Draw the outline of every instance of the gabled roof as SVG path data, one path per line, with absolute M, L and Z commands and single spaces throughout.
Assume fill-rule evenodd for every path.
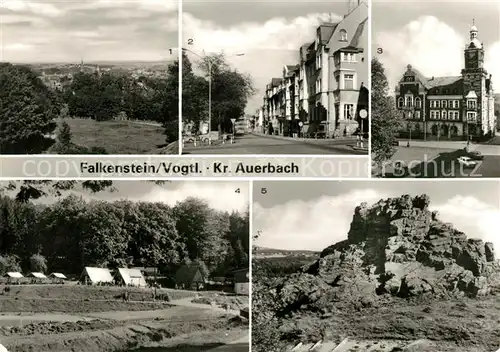
M 141 271 L 138 269 L 119 268 L 118 271 L 119 276 L 122 278 L 123 282 L 127 285 L 137 286 L 142 287 L 146 287 L 147 285 L 146 281 Z
M 272 78 L 271 81 L 271 87 L 275 87 L 279 86 L 282 82 L 282 78 Z
M 184 265 L 180 267 L 176 273 L 176 282 L 178 283 L 182 283 L 191 284 L 194 282 L 204 282 L 205 280 L 199 266 L 194 264 L 190 264 L 192 265 Z
M 39 272 L 33 272 L 28 275 L 30 277 L 41 278 L 39 279 L 47 278 L 43 273 Z
M 87 267 L 85 267 L 84 272 L 83 274 L 87 276 L 91 281 L 92 283 L 105 282 L 113 282 L 114 280 L 112 275 L 109 269 L 105 268 Z
M 360 39 L 365 29 L 366 27 L 367 29 L 367 24 L 368 18 L 365 18 L 358 26 L 354 35 L 350 43 L 349 47 L 358 48 L 360 47 Z
M 23 278 L 24 276 L 19 272 L 8 272 L 4 275 L 11 278 Z
M 401 78 L 399 82 L 404 82 L 404 78 L 411 75 L 415 76 L 416 80 L 420 81 L 425 88 L 427 89 L 438 88 L 436 87 L 447 86 L 459 82 L 462 78 L 462 76 L 455 76 L 433 77 L 429 78 L 424 76 L 421 72 L 414 68 L 410 65 L 407 65 L 407 69 Z
M 466 99 L 477 99 L 478 97 L 475 91 L 471 90 L 471 92 L 470 90 L 466 97 Z
M 50 277 L 53 277 L 61 279 L 65 279 L 67 278 L 64 274 L 60 273 L 52 273 L 48 276 Z
M 331 23 L 325 22 L 320 25 L 318 30 L 320 35 L 321 40 L 321 44 L 327 44 L 335 31 L 339 23 Z

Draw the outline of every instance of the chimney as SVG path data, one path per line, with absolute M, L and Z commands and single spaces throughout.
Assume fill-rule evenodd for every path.
M 435 80 L 433 79 L 436 77 L 432 76 L 431 80 Z

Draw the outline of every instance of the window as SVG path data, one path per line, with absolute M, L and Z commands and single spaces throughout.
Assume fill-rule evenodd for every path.
M 467 108 L 470 109 L 476 109 L 476 101 L 474 100 L 468 100 L 467 103 Z
M 316 61 L 316 65 L 317 67 L 315 68 L 320 69 L 322 66 L 322 57 L 320 52 L 317 56 Z
M 404 106 L 404 100 L 401 96 L 399 99 L 398 97 L 398 108 L 403 108 Z
M 448 111 L 448 118 L 449 120 L 453 120 L 454 118 L 454 111 Z
M 415 111 L 415 117 L 414 115 L 415 119 L 420 119 L 421 117 L 420 111 Z
M 475 120 L 476 116 L 476 113 L 474 112 L 468 112 L 467 115 L 467 119 L 470 120 Z
M 341 29 L 339 33 L 340 33 L 340 37 L 339 41 L 347 41 L 347 31 L 343 29 Z
M 435 101 L 435 106 L 436 108 L 440 108 L 440 101 L 438 100 Z
M 430 100 L 430 104 L 429 102 L 430 106 L 430 108 L 435 108 L 436 106 L 435 105 L 435 101 L 434 100 Z
M 455 111 L 455 120 L 459 120 L 459 112 L 457 111 Z
M 431 119 L 435 119 L 435 111 L 430 111 L 430 117 Z
M 447 113 L 447 112 L 443 110 L 441 113 L 441 117 L 442 119 L 446 119 Z
M 421 108 L 421 99 L 418 97 L 416 97 L 415 100 L 415 107 L 417 108 Z
M 447 108 L 447 101 L 446 100 L 442 100 L 441 103 L 441 107 L 443 108 Z
M 406 98 L 406 106 L 411 107 L 413 107 L 413 96 L 409 95 L 407 95 Z
M 353 90 L 354 88 L 354 75 L 352 74 L 345 74 L 344 77 L 344 89 L 349 90 Z
M 320 93 L 322 90 L 322 84 L 321 79 L 318 79 L 316 82 L 316 93 Z
M 354 110 L 354 105 L 352 104 L 345 104 L 344 107 L 344 118 L 348 120 L 351 120 L 355 117 L 353 116 Z

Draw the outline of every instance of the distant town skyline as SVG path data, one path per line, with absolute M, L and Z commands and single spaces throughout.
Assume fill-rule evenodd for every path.
M 130 1 L 108 0 L 89 0 L 58 2 L 48 2 L 41 0 L 3 0 L 0 9 L 0 16 L 2 20 L 2 49 L 0 53 L 0 61 L 25 64 L 52 63 L 74 63 L 83 60 L 88 62 L 103 61 L 167 61 L 178 56 L 178 51 L 169 49 L 178 47 L 178 0 L 142 0 Z

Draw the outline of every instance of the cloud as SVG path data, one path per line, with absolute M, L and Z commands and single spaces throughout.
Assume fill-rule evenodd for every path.
M 312 42 L 315 38 L 315 31 L 318 25 L 330 18 L 331 14 L 321 13 L 316 13 L 290 19 L 282 18 L 274 18 L 264 22 L 245 22 L 231 27 L 222 27 L 211 21 L 198 19 L 188 13 L 183 13 L 183 42 L 186 43 L 190 37 L 195 42 L 189 48 L 198 53 L 207 52 L 224 52 L 229 55 L 236 53 L 245 53 L 245 56 L 228 58 L 230 63 L 241 72 L 245 72 L 250 74 L 258 91 L 257 95 L 250 100 L 247 111 L 252 114 L 261 104 L 265 87 L 272 77 L 281 77 L 283 66 L 287 64 L 297 64 L 299 57 L 299 47 L 305 43 Z M 332 15 L 332 20 L 340 20 L 339 16 Z M 191 61 L 197 61 L 197 57 L 191 56 Z
M 177 202 L 182 201 L 189 197 L 194 197 L 206 200 L 210 206 L 218 210 L 225 211 L 247 211 L 249 204 L 249 197 L 248 182 L 182 182 L 179 187 L 172 189 L 167 189 L 160 187 L 154 187 L 151 191 L 144 195 L 127 199 L 138 201 L 157 202 L 163 202 L 170 205 L 175 205 Z
M 447 203 L 431 207 L 439 211 L 439 218 L 443 221 L 452 223 L 456 229 L 464 232 L 468 238 L 474 238 L 481 239 L 487 242 L 492 242 L 497 252 L 500 252 L 500 237 L 498 233 L 498 229 L 500 224 L 500 210 L 499 206 L 493 206 L 485 203 L 470 196 L 454 196 Z
M 468 40 L 467 33 L 459 33 L 453 27 L 433 16 L 423 16 L 410 22 L 398 30 L 394 31 L 382 31 L 374 34 L 375 38 L 374 44 L 378 48 L 383 48 L 383 53 L 379 57 L 384 65 L 391 89 L 394 88 L 404 71 L 406 66 L 410 64 L 428 77 L 435 76 L 458 76 L 464 66 L 464 59 L 463 50 Z M 485 47 L 485 68 L 495 77 L 500 77 L 500 69 L 497 58 L 500 53 L 500 41 Z
M 258 203 L 253 206 L 253 232 L 261 231 L 262 235 L 256 243 L 256 245 L 264 247 L 297 250 L 302 249 L 319 251 L 339 241 L 346 239 L 352 219 L 354 208 L 362 202 L 371 203 L 385 197 L 376 191 L 371 189 L 353 191 L 345 194 L 333 197 L 324 196 L 307 202 L 296 200 L 268 209 L 264 209 Z
M 14 0 L 6 0 L 0 4 L 0 12 L 3 21 L 3 60 L 15 62 L 79 62 L 82 57 L 85 61 L 100 60 L 143 60 L 158 61 L 170 58 L 169 47 L 177 47 L 178 19 L 178 0 L 136 0 L 132 1 L 104 0 L 70 1 L 48 3 L 44 1 Z M 32 50 L 14 50 L 19 44 Z
M 339 241 L 346 239 L 352 219 L 354 208 L 362 202 L 372 204 L 379 200 L 390 196 L 371 189 L 354 191 L 334 197 L 325 196 L 307 202 L 295 200 L 266 210 L 258 204 L 253 205 L 253 228 L 254 234 L 261 230 L 261 236 L 255 244 L 262 247 L 289 249 L 321 250 Z M 500 208 L 494 205 L 490 205 L 470 196 L 456 196 L 443 203 L 431 206 L 431 210 L 438 210 L 440 220 L 452 223 L 455 228 L 464 232 L 468 238 L 477 238 L 494 243 L 496 250 L 500 252 L 500 236 L 498 235 Z

